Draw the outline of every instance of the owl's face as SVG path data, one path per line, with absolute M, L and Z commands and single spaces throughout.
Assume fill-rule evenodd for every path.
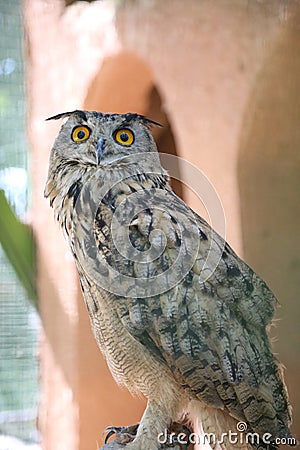
M 50 160 L 63 160 L 69 163 L 81 163 L 85 165 L 91 165 L 95 166 L 111 164 L 131 154 L 157 151 L 155 143 L 149 129 L 150 124 L 160 125 L 148 119 L 143 116 L 135 114 L 105 114 L 98 112 L 77 110 L 72 112 L 64 113 L 52 117 L 46 120 L 68 117 L 68 119 L 63 125 L 52 149 Z

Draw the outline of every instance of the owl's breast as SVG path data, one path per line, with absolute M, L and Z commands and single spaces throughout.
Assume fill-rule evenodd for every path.
M 129 332 L 124 325 L 118 313 L 117 302 L 127 301 L 100 288 L 85 276 L 84 274 L 80 273 L 81 284 L 84 297 L 89 313 L 93 332 L 99 347 L 106 359 L 110 370 L 117 383 L 121 385 L 125 385 L 132 393 L 142 393 L 147 397 L 155 394 L 159 385 L 172 385 L 176 382 L 168 366 L 161 359 L 156 357 L 153 353 Z

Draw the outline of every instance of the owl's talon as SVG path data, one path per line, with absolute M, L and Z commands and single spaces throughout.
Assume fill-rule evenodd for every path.
M 117 427 L 109 426 L 105 428 L 102 434 L 102 437 L 103 439 L 105 434 L 108 430 L 109 431 L 105 437 L 104 442 L 106 445 L 109 439 L 112 435 L 117 433 L 116 428 Z
M 116 435 L 115 440 L 117 442 L 122 445 L 124 445 L 128 443 L 133 441 L 137 432 L 138 424 L 134 424 L 136 425 L 126 426 L 117 427 L 113 426 L 109 426 L 104 429 L 102 436 L 108 431 L 104 441 L 106 445 L 111 436 L 115 434 Z
M 189 437 L 191 433 L 191 432 L 187 426 L 180 424 L 176 422 L 173 422 L 170 427 L 168 431 L 169 431 L 168 439 L 167 440 L 166 447 L 172 447 L 172 448 L 177 445 L 179 446 L 181 450 L 185 450 L 188 448 L 189 444 Z M 182 443 L 182 438 L 180 439 L 178 438 L 179 434 L 184 435 L 185 435 L 184 443 L 183 441 Z

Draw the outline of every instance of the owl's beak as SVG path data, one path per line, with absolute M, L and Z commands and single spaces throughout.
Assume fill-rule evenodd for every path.
M 97 143 L 97 164 L 99 165 L 104 149 L 105 143 L 105 141 L 103 137 L 100 137 Z

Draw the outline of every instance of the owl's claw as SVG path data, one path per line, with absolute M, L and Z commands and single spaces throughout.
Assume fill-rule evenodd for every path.
M 116 435 L 115 439 L 118 443 L 122 445 L 126 445 L 128 443 L 133 441 L 136 435 L 139 423 L 134 425 L 128 426 L 114 427 L 116 426 L 109 426 L 105 428 L 102 435 L 104 436 L 106 432 L 108 432 L 104 441 L 106 445 L 111 436 Z
M 108 432 L 105 437 L 104 442 L 106 445 L 109 439 L 113 434 L 117 433 L 116 427 L 110 426 L 109 426 L 105 428 L 102 434 L 102 437 L 103 439 L 105 434 L 108 430 Z
M 165 443 L 160 445 L 160 450 L 167 449 L 171 449 L 180 447 L 181 450 L 187 450 L 189 443 L 189 436 L 191 432 L 186 426 L 175 422 L 173 422 L 168 430 L 167 438 Z M 135 439 L 137 431 L 139 424 L 134 424 L 136 425 L 116 427 L 114 426 L 109 426 L 104 429 L 102 436 L 106 435 L 104 440 L 105 444 L 107 444 L 112 435 L 116 435 L 114 442 L 123 446 L 131 442 Z M 185 436 L 184 442 L 178 438 L 179 433 L 180 434 Z
M 179 446 L 181 450 L 185 450 L 188 449 L 189 445 L 189 437 L 191 433 L 191 432 L 188 427 L 179 423 L 175 422 L 173 422 L 168 430 L 169 433 L 167 437 L 167 442 L 168 443 L 164 444 L 165 448 L 169 447 L 174 448 L 178 446 Z M 182 436 L 185 435 L 184 442 L 183 441 Z M 179 433 L 181 436 L 181 438 L 179 438 Z

